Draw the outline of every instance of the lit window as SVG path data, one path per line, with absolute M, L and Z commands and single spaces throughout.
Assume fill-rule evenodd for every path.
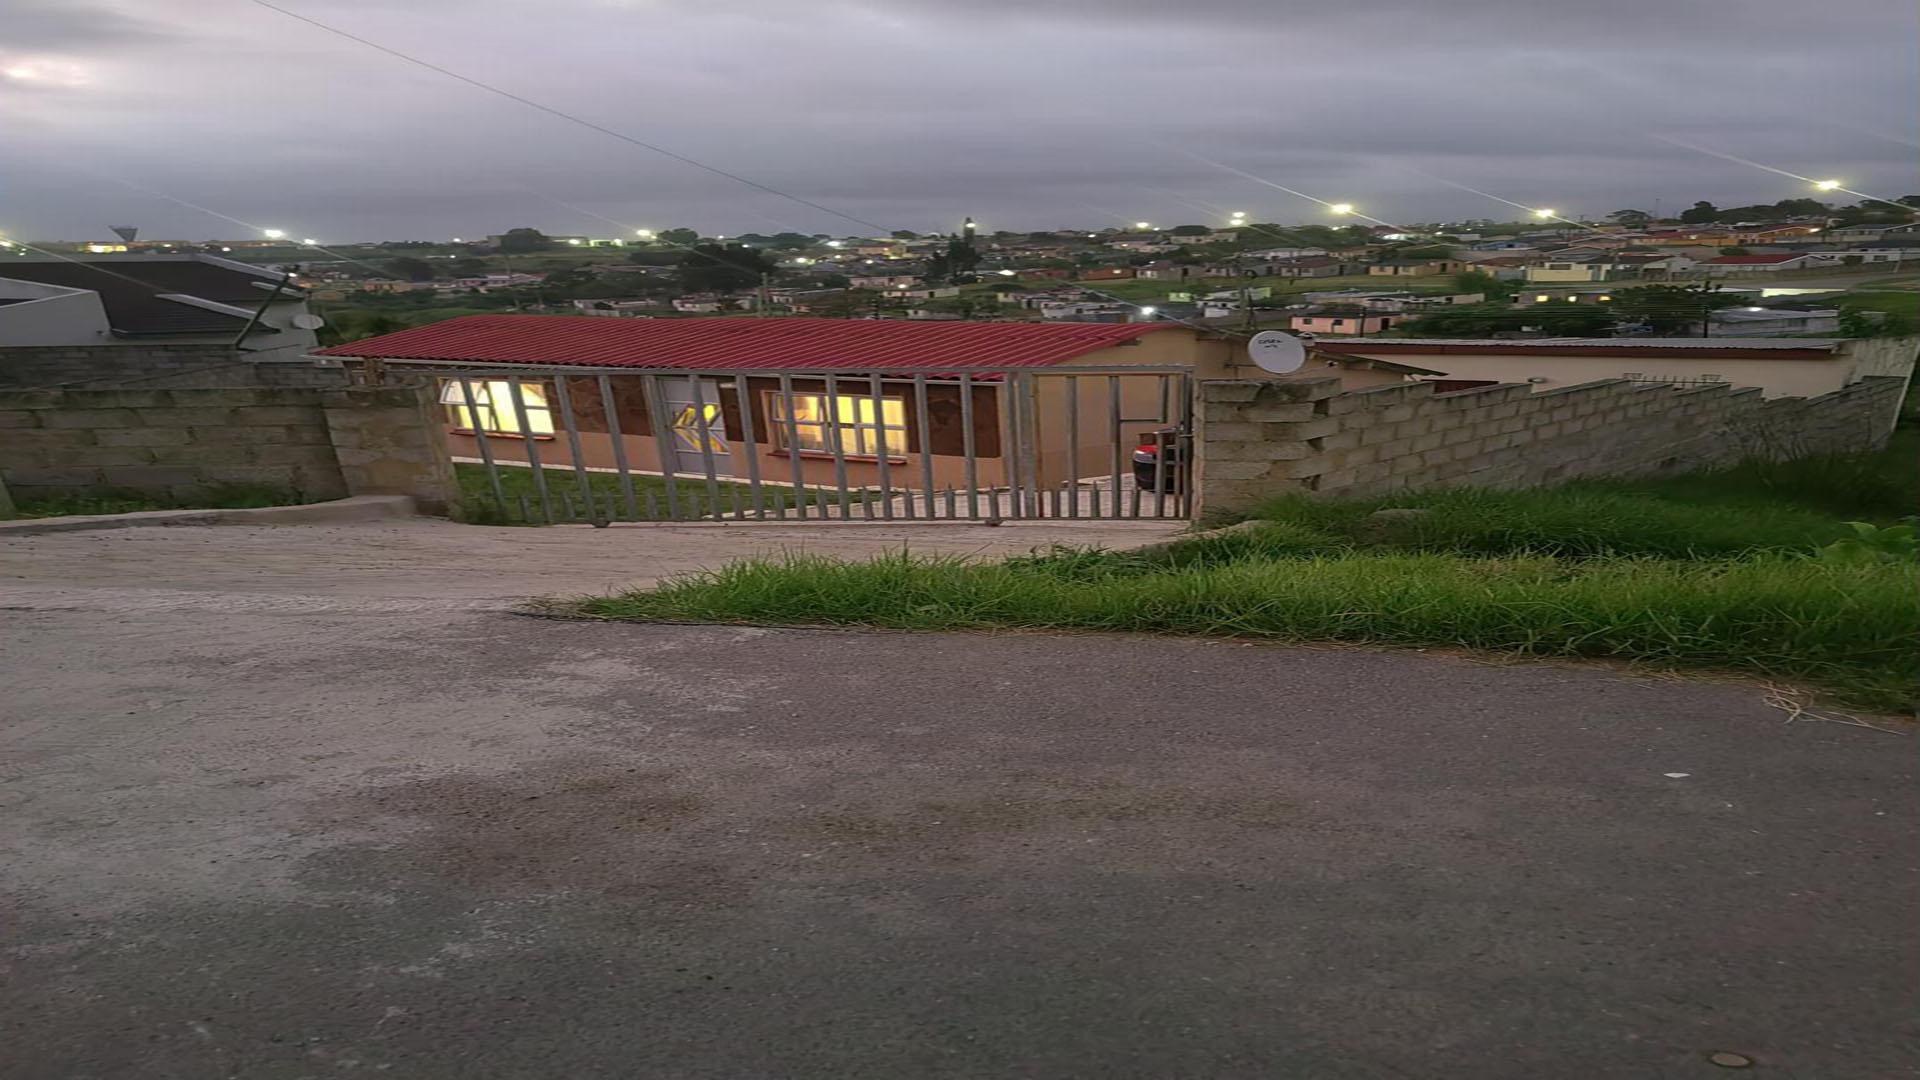
M 766 398 L 777 447 L 805 452 L 833 453 L 836 430 L 842 454 L 869 457 L 905 455 L 907 447 L 904 402 L 902 398 L 874 398 L 870 396 L 809 394 L 793 394 L 791 424 L 786 411 L 786 398 L 770 391 Z
M 510 435 L 523 434 L 510 383 L 503 380 L 470 380 L 475 401 L 468 403 L 461 381 L 444 382 L 440 402 L 447 407 L 451 424 L 458 431 L 482 430 L 489 434 Z M 526 414 L 527 430 L 537 436 L 553 434 L 554 428 L 545 387 L 537 384 L 521 383 L 520 396 Z

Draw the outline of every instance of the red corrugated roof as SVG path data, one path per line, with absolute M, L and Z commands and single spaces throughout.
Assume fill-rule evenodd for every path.
M 319 350 L 318 355 L 491 363 L 728 370 L 777 368 L 855 370 L 928 368 L 938 370 L 983 369 L 1047 366 L 1175 327 L 1167 324 L 996 323 L 780 318 L 626 319 L 523 315 L 467 316 Z

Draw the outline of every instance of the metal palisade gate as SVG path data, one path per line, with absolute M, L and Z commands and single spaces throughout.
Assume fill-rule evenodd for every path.
M 663 370 L 514 366 L 509 368 L 395 364 L 436 378 L 469 519 L 483 523 L 607 523 L 618 521 L 983 520 L 1038 518 L 1178 518 L 1189 514 L 1193 385 L 1189 370 L 1175 366 L 1053 367 L 1001 371 Z

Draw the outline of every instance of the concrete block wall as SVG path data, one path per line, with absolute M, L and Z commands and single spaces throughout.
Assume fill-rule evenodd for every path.
M 90 346 L 0 347 L 0 389 L 99 389 L 117 387 L 141 388 L 332 387 L 346 384 L 341 368 L 320 368 L 308 362 L 261 361 L 256 353 L 243 352 L 224 345 L 129 342 L 125 344 Z
M 1337 379 L 1202 382 L 1197 412 L 1195 470 L 1196 514 L 1242 513 L 1268 498 L 1287 493 L 1354 495 L 1451 486 L 1530 487 L 1588 476 L 1681 472 L 1732 465 L 1755 456 L 1775 459 L 1872 449 L 1890 434 L 1905 380 L 1874 376 L 1822 397 L 1762 399 L 1758 388 L 1642 386 L 1613 379 L 1535 394 L 1527 384 L 1497 385 L 1435 396 L 1430 384 L 1412 383 L 1342 393 Z
M 399 494 L 413 497 L 424 513 L 450 514 L 459 500 L 444 416 L 430 379 L 416 384 L 331 389 L 317 392 L 342 480 L 350 494 Z
M 317 500 L 347 495 L 317 390 L 233 388 L 227 389 L 0 391 L 0 471 L 17 499 L 43 494 L 83 494 L 117 491 L 141 492 L 172 501 L 191 502 L 227 484 L 264 487 Z
M 431 391 L 423 386 L 325 390 L 293 388 L 157 389 L 0 391 L 0 478 L 16 498 L 130 491 L 188 504 L 229 485 L 264 487 L 313 501 L 362 494 L 412 495 L 428 512 L 446 512 L 458 499 L 442 421 L 433 412 Z

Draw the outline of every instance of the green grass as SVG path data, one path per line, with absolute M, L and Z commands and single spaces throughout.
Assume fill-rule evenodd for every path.
M 1694 561 L 1629 558 L 1571 561 L 1542 556 L 1495 558 L 1346 551 L 1291 558 L 1255 558 L 1173 568 L 1130 566 L 1126 558 L 1070 552 L 1046 559 L 991 565 L 900 554 L 860 564 L 807 556 L 739 563 L 644 591 L 586 601 L 579 613 L 605 618 L 857 626 L 911 629 L 1073 629 L 1487 649 L 1535 657 L 1613 658 L 1670 667 L 1718 669 L 1822 685 L 1853 705 L 1890 710 L 1911 706 L 1920 667 L 1920 577 L 1910 565 L 1837 566 L 1780 556 Z
M 1882 454 L 1740 468 L 1671 479 L 1580 483 L 1556 489 L 1513 492 L 1455 490 L 1364 500 L 1279 499 L 1259 509 L 1260 527 L 1196 538 L 1156 552 L 1132 554 L 1063 549 L 995 564 L 900 555 L 861 564 L 809 557 L 741 563 L 641 591 L 581 602 L 583 615 L 620 619 L 839 625 L 912 629 L 1074 629 L 1471 648 L 1533 656 L 1611 658 L 1664 667 L 1728 671 L 1819 686 L 1851 706 L 1890 711 L 1911 708 L 1920 682 L 1920 566 L 1896 558 L 1844 564 L 1818 557 L 1819 548 L 1851 533 L 1845 520 L 1892 521 L 1914 510 L 1910 431 Z M 1421 508 L 1428 514 L 1387 528 L 1366 518 L 1382 506 Z
M 504 505 L 496 498 L 484 465 L 457 463 L 454 468 L 461 492 L 462 518 L 472 524 L 513 525 L 545 523 L 533 468 L 500 465 L 498 472 L 506 499 Z M 637 514 L 629 512 L 618 475 L 591 471 L 587 475 L 597 514 L 616 520 L 667 520 L 676 517 L 668 511 L 668 489 L 664 477 L 632 474 Z M 719 500 L 716 504 L 702 476 L 680 476 L 676 479 L 674 495 L 681 519 L 695 519 L 717 513 L 732 514 L 736 507 L 749 510 L 753 507 L 749 484 L 718 481 Z M 555 520 L 587 520 L 586 502 L 581 493 L 578 475 L 568 466 L 545 466 L 542 471 Z M 794 506 L 793 488 L 763 482 L 761 499 L 769 512 Z M 574 511 L 567 512 L 570 499 Z
M 237 509 L 301 504 L 313 501 L 296 492 L 250 485 L 223 485 L 207 489 L 199 498 L 170 499 L 136 491 L 104 491 L 89 495 L 34 496 L 16 494 L 16 515 L 23 518 L 89 515 L 106 515 L 172 509 Z

